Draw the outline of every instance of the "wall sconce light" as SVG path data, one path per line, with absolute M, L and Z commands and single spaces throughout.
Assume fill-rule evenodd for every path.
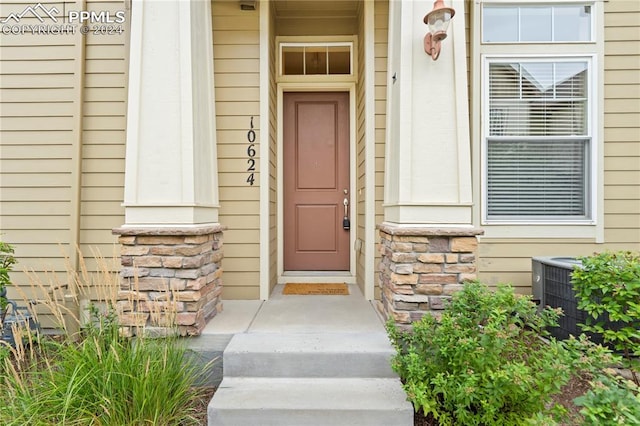
M 241 10 L 250 11 L 256 10 L 256 5 L 257 1 L 255 0 L 240 0 L 240 6 Z
M 435 0 L 433 8 L 424 18 L 424 23 L 428 25 L 429 30 L 424 39 L 424 49 L 427 54 L 431 56 L 433 60 L 437 60 L 439 56 L 441 48 L 441 41 L 447 37 L 447 31 L 451 18 L 455 15 L 455 11 L 453 8 L 445 6 L 443 0 Z

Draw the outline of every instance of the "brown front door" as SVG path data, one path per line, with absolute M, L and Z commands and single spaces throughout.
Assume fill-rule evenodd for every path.
M 344 199 L 350 200 L 349 193 L 345 194 L 349 187 L 349 94 L 340 92 L 313 93 L 284 93 L 284 146 L 284 271 L 348 271 L 350 266 L 349 241 L 349 230 L 343 229 Z

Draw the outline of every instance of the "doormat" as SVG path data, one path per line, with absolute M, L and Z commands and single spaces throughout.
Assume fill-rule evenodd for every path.
M 349 295 L 348 287 L 346 283 L 288 283 L 284 285 L 283 294 L 285 295 Z

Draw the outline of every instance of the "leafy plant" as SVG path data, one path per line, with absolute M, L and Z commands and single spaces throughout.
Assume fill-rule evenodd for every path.
M 636 386 L 640 385 L 637 373 L 638 363 L 632 356 L 640 356 L 640 254 L 631 252 L 607 252 L 581 258 L 583 268 L 576 268 L 571 276 L 578 303 L 578 308 L 589 313 L 585 324 L 581 324 L 584 331 L 596 333 L 602 336 L 604 342 L 610 343 L 625 356 L 627 367 L 631 368 Z M 607 318 L 615 326 L 607 326 Z
M 4 320 L 3 314 L 7 305 L 6 292 L 6 287 L 11 284 L 9 273 L 12 269 L 14 264 L 17 262 L 14 256 L 14 250 L 13 246 L 7 243 L 0 241 L 0 320 Z
M 184 346 L 185 341 L 173 336 L 155 340 L 141 332 L 135 339 L 124 336 L 117 317 L 117 274 L 113 273 L 105 261 L 95 258 L 101 270 L 97 273 L 89 273 L 81 260 L 81 272 L 67 271 L 84 295 L 93 292 L 95 297 L 90 305 L 89 317 L 82 328 L 63 326 L 68 322 L 65 317 L 71 315 L 62 301 L 51 297 L 46 286 L 33 278 L 32 288 L 44 296 L 39 309 L 49 309 L 53 318 L 60 324 L 60 334 L 54 337 L 37 334 L 27 337 L 28 345 L 18 336 L 15 347 L 0 346 L 0 424 L 5 425 L 123 425 L 199 425 L 199 414 L 193 401 L 198 401 L 205 390 L 201 385 L 209 369 L 209 365 L 203 366 Z
M 602 374 L 591 382 L 592 387 L 585 395 L 574 399 L 575 404 L 584 408 L 579 411 L 584 417 L 584 424 L 598 426 L 640 424 L 640 395 L 638 387 L 632 382 L 611 374 Z
M 190 401 L 198 395 L 194 388 L 197 380 L 203 374 L 187 351 L 176 338 L 160 339 L 140 338 L 132 339 L 121 336 L 115 313 L 101 314 L 93 310 L 95 321 L 87 329 L 80 341 L 46 342 L 42 348 L 41 360 L 20 372 L 5 361 L 4 369 L 7 373 L 4 380 L 0 379 L 6 404 L 0 408 L 0 423 L 7 425 L 40 424 L 90 424 L 113 425 L 174 424 L 197 424 L 195 412 L 189 409 Z
M 397 353 L 392 362 L 392 367 L 400 376 L 409 399 L 417 411 L 421 409 L 425 415 L 431 415 L 442 425 L 518 425 L 538 422 L 562 414 L 561 406 L 550 406 L 551 396 L 559 391 L 574 373 L 580 357 L 563 343 L 551 339 L 547 344 L 538 337 L 545 332 L 545 328 L 556 323 L 559 311 L 548 309 L 537 315 L 535 304 L 528 298 L 515 295 L 510 287 L 500 286 L 494 293 L 481 283 L 470 283 L 452 299 L 439 320 L 427 315 L 413 325 L 413 332 L 400 332 L 391 321 L 386 326 Z M 579 346 L 579 342 L 573 340 L 572 345 Z

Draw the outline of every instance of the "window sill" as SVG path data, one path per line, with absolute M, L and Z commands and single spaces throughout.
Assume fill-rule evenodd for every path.
M 561 238 L 595 239 L 598 234 L 598 228 L 594 221 L 584 222 L 561 223 L 538 223 L 534 224 L 528 223 L 517 223 L 511 222 L 507 223 L 486 222 L 480 227 L 485 231 L 484 238 L 550 238 L 554 239 Z

